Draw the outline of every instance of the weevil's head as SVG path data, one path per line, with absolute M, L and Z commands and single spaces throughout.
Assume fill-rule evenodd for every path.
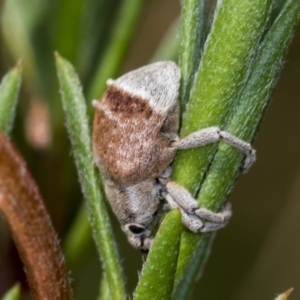
M 158 222 L 162 211 L 162 204 L 159 199 L 160 184 L 155 182 L 155 180 L 148 180 L 125 188 L 117 186 L 111 183 L 106 183 L 106 191 L 107 197 L 115 214 L 119 220 L 122 226 L 122 230 L 126 233 L 128 240 L 132 246 L 141 251 L 147 252 L 151 246 L 153 241 L 153 237 L 152 233 Z

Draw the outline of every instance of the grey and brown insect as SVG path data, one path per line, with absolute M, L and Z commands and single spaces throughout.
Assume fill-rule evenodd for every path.
M 99 101 L 92 101 L 96 110 L 93 127 L 93 143 L 94 159 L 101 172 L 105 185 L 105 190 L 111 206 L 130 242 L 135 248 L 146 251 L 150 249 L 153 239 L 152 232 L 160 217 L 162 210 L 178 207 L 182 210 L 182 223 L 193 232 L 202 232 L 213 231 L 225 226 L 231 215 L 231 208 L 228 203 L 221 212 L 217 213 L 199 207 L 197 202 L 187 190 L 170 180 L 171 170 L 170 165 L 173 160 L 177 150 L 198 147 L 223 140 L 237 148 L 247 155 L 244 169 L 248 169 L 255 159 L 255 152 L 249 143 L 243 141 L 216 127 L 205 128 L 189 135 L 181 140 L 178 136 L 179 122 L 179 109 L 178 96 L 180 81 L 180 70 L 175 63 L 168 61 L 151 64 L 130 72 L 115 80 L 107 80 L 108 89 Z

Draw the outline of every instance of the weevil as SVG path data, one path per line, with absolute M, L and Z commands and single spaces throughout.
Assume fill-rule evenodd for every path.
M 229 203 L 223 207 L 222 211 L 218 213 L 199 207 L 198 203 L 186 189 L 171 180 L 171 164 L 178 149 L 188 149 L 202 146 L 222 140 L 237 148 L 246 155 L 245 170 L 255 161 L 255 151 L 250 144 L 216 127 L 205 128 L 180 139 L 178 135 L 179 125 L 179 105 L 178 98 L 180 83 L 180 68 L 170 60 L 151 64 L 132 71 L 116 79 L 107 81 L 107 90 L 99 101 L 94 100 L 95 114 L 93 126 L 93 150 L 95 162 L 101 172 L 105 187 L 106 194 L 111 206 L 130 242 L 136 248 L 143 251 L 148 251 L 153 241 L 153 230 L 160 218 L 162 211 L 166 209 L 180 208 L 182 215 L 182 222 L 188 229 L 194 232 L 205 232 L 217 230 L 225 226 L 231 215 L 231 207 Z

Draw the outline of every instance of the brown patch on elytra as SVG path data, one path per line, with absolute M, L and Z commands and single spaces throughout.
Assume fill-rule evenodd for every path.
M 103 98 L 104 101 L 108 106 L 110 110 L 116 113 L 125 113 L 129 115 L 143 115 L 146 119 L 150 118 L 152 114 L 152 110 L 147 101 L 144 100 L 139 97 L 131 95 L 130 93 L 122 91 L 116 87 L 110 86 L 105 94 Z
M 167 122 L 166 132 L 161 132 L 164 122 L 168 116 L 159 114 L 150 107 L 149 102 L 119 90 L 114 87 L 109 87 L 109 89 L 104 95 L 96 109 L 93 128 L 93 148 L 95 160 L 104 177 L 111 180 L 116 184 L 123 187 L 135 184 L 144 180 L 158 177 L 168 164 L 173 160 L 175 153 L 175 149 L 169 146 L 172 136 L 177 135 L 177 122 Z M 176 104 L 169 110 L 176 114 L 177 111 Z

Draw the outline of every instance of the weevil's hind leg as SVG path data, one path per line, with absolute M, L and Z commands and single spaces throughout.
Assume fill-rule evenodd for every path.
M 191 134 L 187 136 L 176 142 L 172 143 L 172 147 L 176 147 L 178 149 L 186 149 L 198 147 L 206 145 L 212 143 L 218 142 L 222 140 L 235 147 L 247 156 L 244 165 L 243 171 L 247 172 L 255 160 L 256 158 L 255 150 L 252 148 L 251 144 L 240 139 L 236 137 L 225 131 L 221 131 L 218 127 L 210 127 L 198 131 Z
M 204 208 L 199 208 L 198 203 L 186 189 L 176 183 L 172 181 L 169 181 L 164 183 L 166 189 L 163 193 L 164 197 L 168 203 L 170 208 L 174 208 L 179 207 L 182 213 L 182 221 L 185 226 L 194 232 L 205 232 L 214 231 L 224 227 L 227 223 L 232 214 L 230 204 L 226 204 L 221 212 L 216 213 Z

